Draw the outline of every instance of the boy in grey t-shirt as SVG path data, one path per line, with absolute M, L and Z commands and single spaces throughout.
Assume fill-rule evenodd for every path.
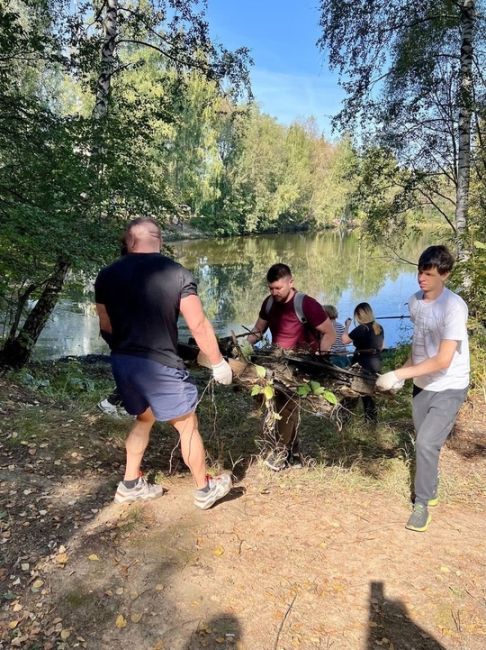
M 413 378 L 413 418 L 416 431 L 416 455 L 415 500 L 413 511 L 406 525 L 408 529 L 420 532 L 427 530 L 431 518 L 427 507 L 437 505 L 438 469 L 440 450 L 452 429 L 458 411 L 466 397 L 469 380 L 469 354 L 467 328 L 468 309 L 462 298 L 445 287 L 445 283 L 453 267 L 454 259 L 445 246 L 430 246 L 420 256 L 418 264 L 418 279 L 420 290 L 410 298 L 409 307 L 414 329 L 411 354 L 404 366 L 380 376 L 376 384 L 378 389 L 387 390 L 403 386 L 404 380 Z

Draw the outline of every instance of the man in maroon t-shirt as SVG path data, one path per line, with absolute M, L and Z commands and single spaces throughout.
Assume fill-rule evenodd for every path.
M 290 268 L 285 264 L 274 264 L 267 272 L 267 280 L 270 294 L 262 304 L 257 322 L 247 340 L 252 345 L 262 339 L 264 332 L 270 328 L 273 344 L 285 349 L 304 350 L 320 353 L 327 353 L 336 339 L 336 333 L 325 310 L 315 299 L 305 295 L 302 302 L 302 311 L 306 321 L 304 324 L 297 314 L 294 302 L 296 291 Z M 271 469 L 278 471 L 287 466 L 301 467 L 297 429 L 299 417 L 298 404 L 281 393 L 276 393 L 276 408 L 281 417 L 276 423 L 276 448 L 270 452 L 265 461 Z

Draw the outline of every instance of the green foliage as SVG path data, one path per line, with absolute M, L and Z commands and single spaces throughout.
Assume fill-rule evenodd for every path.
M 208 124 L 214 119 L 216 103 L 224 97 L 233 102 L 248 85 L 248 53 L 244 48 L 233 52 L 215 46 L 209 38 L 207 21 L 192 0 L 159 0 L 155 3 L 133 2 L 129 8 L 120 6 L 115 16 L 115 49 L 110 57 L 106 54 L 105 3 L 52 3 L 45 1 L 22 0 L 0 5 L 0 209 L 2 224 L 0 236 L 0 336 L 6 339 L 5 349 L 18 343 L 27 357 L 60 293 L 67 270 L 85 278 L 119 253 L 119 236 L 128 218 L 141 215 L 157 216 L 161 223 L 179 212 L 178 204 L 191 199 L 195 210 L 215 193 L 201 181 L 207 161 Z M 28 313 L 37 315 L 26 326 L 23 322 Z M 100 100 L 105 107 L 98 111 Z
M 264 379 L 266 376 L 266 370 L 263 366 L 257 365 L 255 365 L 255 370 L 257 375 L 260 379 Z
M 466 301 L 468 305 L 470 316 L 482 322 L 486 322 L 486 244 L 478 241 L 473 241 L 471 247 L 471 255 L 465 260 L 456 265 L 453 272 L 452 281 L 462 288 L 460 293 Z
M 469 342 L 471 365 L 471 392 L 476 395 L 486 403 L 486 330 L 484 322 L 473 321 L 470 325 L 470 331 L 471 333 Z
M 352 133 L 360 144 L 361 164 L 355 171 L 358 185 L 353 202 L 360 210 L 367 234 L 375 241 L 384 241 L 398 249 L 419 218 L 422 225 L 440 221 L 445 224 L 461 258 L 465 258 L 472 249 L 468 227 L 474 223 L 474 214 L 468 214 L 467 207 L 469 176 L 472 181 L 471 190 L 484 199 L 470 202 L 474 212 L 481 203 L 484 220 L 485 177 L 484 172 L 484 111 L 486 92 L 483 70 L 486 63 L 484 36 L 486 32 L 486 6 L 483 0 L 472 3 L 428 0 L 419 3 L 409 0 L 343 2 L 339 0 L 321 0 L 321 47 L 329 52 L 331 66 L 339 70 L 346 95 L 343 110 L 335 117 L 335 126 Z
M 72 360 L 72 361 L 59 363 L 49 366 L 39 367 L 33 366 L 28 369 L 24 368 L 14 375 L 17 381 L 27 387 L 37 391 L 41 394 L 58 399 L 78 399 L 83 396 L 93 392 L 97 387 L 97 383 L 95 379 L 87 374 L 79 361 Z M 103 386 L 106 386 L 106 382 L 102 382 Z
M 305 398 L 309 396 L 318 396 L 322 397 L 326 400 L 333 405 L 338 405 L 338 400 L 335 394 L 324 387 L 320 383 L 313 380 L 299 386 L 298 385 L 296 392 L 300 397 Z
M 277 123 L 275 119 L 259 112 L 255 106 L 245 110 L 227 110 L 220 126 L 218 142 L 222 165 L 219 170 L 216 198 L 203 205 L 200 214 L 194 220 L 195 226 L 212 233 L 222 236 L 263 232 L 280 232 L 335 225 L 349 220 L 353 211 L 350 198 L 354 186 L 350 172 L 356 157 L 348 139 L 331 146 L 318 132 L 313 120 L 285 127 Z

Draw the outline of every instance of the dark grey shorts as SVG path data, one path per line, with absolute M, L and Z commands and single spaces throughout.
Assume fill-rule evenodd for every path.
M 126 410 L 130 415 L 141 415 L 149 406 L 158 421 L 169 421 L 187 414 L 195 410 L 198 398 L 197 389 L 187 370 L 168 367 L 153 360 L 134 356 L 119 354 L 113 354 L 111 358 L 112 369 L 116 384 Z

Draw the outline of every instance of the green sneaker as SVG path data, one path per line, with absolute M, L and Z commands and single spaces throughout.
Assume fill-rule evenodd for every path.
M 428 501 L 428 506 L 433 507 L 437 506 L 439 502 L 439 498 L 438 493 L 439 485 L 440 475 L 438 475 L 436 485 L 434 489 L 433 495 Z
M 431 517 L 428 511 L 428 507 L 421 503 L 414 504 L 412 513 L 406 525 L 406 528 L 418 532 L 422 532 L 426 531 L 431 521 Z

